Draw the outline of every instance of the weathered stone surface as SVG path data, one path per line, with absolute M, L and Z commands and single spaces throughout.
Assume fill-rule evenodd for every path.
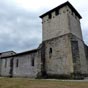
M 61 74 L 66 75 L 70 75 L 73 71 L 72 62 L 71 47 L 70 48 L 71 44 L 70 46 L 70 40 L 68 36 L 69 35 L 65 35 L 52 39 L 45 41 L 45 48 L 46 46 L 45 51 L 46 65 L 46 70 L 47 74 L 54 75 L 63 75 Z M 51 56 L 50 53 L 50 49 L 52 49 Z
M 43 23 L 42 27 L 43 25 L 42 29 L 43 27 L 42 31 L 43 29 L 43 41 L 54 38 L 58 36 L 60 36 L 70 32 L 69 29 L 68 22 L 68 18 L 67 11 L 65 10 L 67 10 L 66 6 L 64 7 L 59 10 L 59 13 L 56 17 L 55 12 L 50 13 L 52 14 L 52 18 L 50 19 L 49 20 L 48 15 L 44 17 L 43 17 L 42 21 Z M 62 12 L 65 11 L 65 13 Z
M 25 77 L 36 78 L 37 77 L 37 73 L 38 74 L 41 72 L 40 67 L 41 69 L 40 65 L 41 67 L 41 61 L 40 60 L 41 56 L 40 51 L 36 51 L 38 52 L 23 54 L 25 55 L 17 55 L 6 58 L 1 59 L 2 61 L 2 63 L 1 68 L 2 66 L 1 72 L 1 76 L 8 76 L 21 77 Z M 32 58 L 34 58 L 34 63 L 33 61 L 34 65 L 32 67 Z M 17 64 L 17 59 L 18 61 L 18 67 Z
M 81 31 L 80 21 L 81 17 L 77 11 L 68 3 L 70 2 L 66 2 L 66 3 L 47 13 L 47 15 L 43 16 L 42 19 L 43 36 L 43 40 L 39 47 L 37 49 L 30 51 L 22 52 L 22 53 L 8 52 L 0 53 L 0 74 L 1 76 L 18 77 L 24 77 L 37 78 L 42 77 L 65 78 L 75 78 L 77 79 L 82 78 L 86 76 L 88 76 L 88 47 L 84 44 Z
M 70 47 L 74 47 L 74 50 L 72 51 L 73 55 L 73 60 L 74 62 L 74 58 L 76 61 L 75 63 L 73 62 L 74 67 L 75 65 L 77 70 L 76 71 L 81 74 L 88 74 L 87 65 L 86 61 L 86 57 L 85 50 L 84 43 L 81 39 L 77 37 L 72 34 L 69 35 L 71 36 L 69 36 L 71 40 L 72 41 L 70 42 L 75 41 L 78 43 L 75 47 L 73 46 Z M 74 54 L 75 52 L 75 56 Z M 77 49 L 78 49 L 78 50 L 77 51 Z M 75 72 L 74 71 L 74 73 L 75 73 Z

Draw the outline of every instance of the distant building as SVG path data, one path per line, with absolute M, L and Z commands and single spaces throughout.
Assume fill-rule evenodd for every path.
M 49 78 L 70 78 L 77 79 L 86 78 L 84 77 L 88 76 L 88 46 L 86 46 L 83 40 L 82 35 L 80 23 L 80 19 L 82 18 L 80 15 L 72 5 L 67 1 L 68 2 L 66 2 L 55 8 L 40 16 L 41 19 L 42 17 L 42 22 L 43 40 L 38 49 L 33 50 L 20 53 L 16 53 L 12 51 L 8 52 L 0 53 L 0 75 L 5 77 L 21 77 L 38 78 L 42 77 Z

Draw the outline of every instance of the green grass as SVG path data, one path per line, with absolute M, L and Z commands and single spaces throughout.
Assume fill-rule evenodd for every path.
M 26 78 L 0 78 L 0 88 L 88 88 L 88 82 L 83 81 L 85 82 L 77 82 L 67 81 L 53 80 L 44 80 L 38 79 L 40 80 L 36 79 L 34 80 Z

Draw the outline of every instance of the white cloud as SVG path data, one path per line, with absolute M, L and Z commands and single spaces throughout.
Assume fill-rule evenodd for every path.
M 42 31 L 41 22 L 39 18 L 39 14 L 40 15 L 49 10 L 68 0 L 0 0 L 0 51 L 14 50 L 19 52 L 20 51 L 27 50 L 35 48 L 39 45 L 42 40 L 42 36 L 41 31 Z M 86 43 L 87 45 L 88 43 L 88 24 L 87 26 L 88 22 L 88 4 L 87 6 L 88 1 L 86 0 L 69 0 L 71 3 L 78 11 L 82 16 L 84 18 L 81 21 L 82 28 L 84 40 Z M 8 43 L 7 41 L 8 39 Z
M 27 10 L 36 10 L 44 8 L 46 9 L 47 8 L 54 7 L 66 1 L 66 0 L 61 1 L 63 0 L 6 0 L 9 2 L 18 6 L 19 7 L 23 8 Z

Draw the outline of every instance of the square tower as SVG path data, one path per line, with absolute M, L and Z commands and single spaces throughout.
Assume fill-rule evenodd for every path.
M 43 27 L 42 31 L 43 33 L 41 34 L 43 34 L 42 38 L 43 38 L 42 40 L 44 41 L 50 39 L 61 36 L 62 35 L 64 35 L 70 33 L 74 34 L 76 36 L 82 40 L 82 36 L 80 24 L 80 20 L 82 17 L 80 15 L 72 5 L 67 1 L 68 2 L 66 2 L 63 4 L 62 4 L 59 6 L 51 10 L 40 16 L 41 19 L 42 17 L 42 29 Z
M 75 78 L 80 78 L 88 74 L 87 64 L 86 61 L 86 57 L 84 48 L 84 44 L 82 36 L 81 28 L 80 24 L 80 20 L 82 17 L 80 15 L 72 5 L 67 1 L 68 2 L 66 2 L 55 8 L 40 16 L 41 19 L 42 17 L 42 31 L 43 36 L 42 51 L 42 56 L 41 58 L 43 71 L 42 71 L 45 75 L 45 73 L 49 76 L 56 76 L 60 77 L 62 76 L 67 77 L 71 77 L 71 74 L 73 74 Z

